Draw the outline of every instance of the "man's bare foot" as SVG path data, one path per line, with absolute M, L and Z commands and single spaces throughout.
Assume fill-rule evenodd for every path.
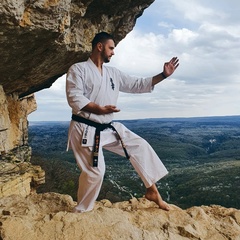
M 167 211 L 171 210 L 170 209 L 169 205 L 164 201 L 163 200 L 160 195 L 155 184 L 153 184 L 149 189 L 148 187 L 145 195 L 145 198 L 156 203 L 159 207 L 161 209 Z

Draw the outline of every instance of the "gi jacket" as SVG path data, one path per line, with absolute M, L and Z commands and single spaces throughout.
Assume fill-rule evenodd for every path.
M 145 93 L 153 91 L 152 82 L 152 78 L 145 78 L 133 77 L 128 75 L 113 67 L 103 65 L 101 74 L 97 67 L 90 58 L 87 61 L 74 64 L 70 68 L 67 74 L 66 83 L 66 94 L 68 103 L 72 109 L 72 113 L 99 123 L 110 123 L 113 119 L 113 113 L 111 114 L 99 115 L 83 111 L 82 108 L 91 102 L 93 102 L 101 106 L 112 105 L 117 105 L 117 100 L 120 92 L 131 93 Z M 82 145 L 89 146 L 93 146 L 94 140 L 95 128 L 81 123 L 82 138 L 87 140 L 82 141 Z M 71 136 L 71 132 L 74 124 L 71 122 L 69 130 L 69 139 Z

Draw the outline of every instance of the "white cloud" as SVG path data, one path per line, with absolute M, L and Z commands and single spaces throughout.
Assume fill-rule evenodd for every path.
M 162 21 L 158 23 L 158 26 L 162 28 L 162 27 L 165 28 L 171 29 L 175 27 L 174 25 L 167 22 Z
M 209 21 L 207 20 L 218 18 L 216 19 L 223 18 L 224 18 L 225 14 L 222 11 L 220 12 L 213 8 L 207 7 L 209 6 L 204 6 L 204 1 L 191 0 L 179 1 L 171 0 L 172 5 L 173 4 L 176 11 L 179 12 L 180 16 L 184 17 L 185 19 L 191 21 L 196 22 Z
M 142 35 L 135 31 L 132 31 L 123 41 L 119 43 L 115 50 L 115 55 L 112 59 L 110 65 L 116 66 L 123 71 L 133 75 L 144 76 L 148 76 L 158 72 L 162 70 L 163 59 L 166 57 L 162 54 L 161 55 L 161 50 L 165 44 L 165 38 L 161 35 L 156 35 L 152 33 L 148 33 L 144 35 Z
M 171 40 L 177 44 L 188 46 L 199 36 L 198 33 L 197 33 L 185 28 L 181 28 L 183 29 L 173 29 L 173 31 L 168 35 L 170 42 Z

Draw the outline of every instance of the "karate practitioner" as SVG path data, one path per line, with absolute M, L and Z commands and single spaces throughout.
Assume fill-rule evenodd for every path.
M 160 179 L 165 176 L 168 172 L 163 164 L 150 145 L 143 139 L 128 129 L 122 124 L 118 122 L 112 122 L 113 118 L 113 114 L 120 111 L 116 106 L 119 92 L 136 93 L 144 93 L 151 92 L 154 86 L 172 74 L 179 65 L 177 57 L 173 57 L 170 61 L 164 64 L 163 72 L 153 77 L 145 78 L 132 77 L 124 73 L 113 67 L 107 66 L 103 63 L 108 63 L 114 54 L 115 43 L 113 37 L 105 32 L 97 33 L 92 42 L 92 52 L 87 61 L 74 64 L 70 68 L 67 74 L 66 81 L 66 93 L 68 102 L 72 110 L 72 120 L 69 127 L 68 146 L 73 150 L 76 161 L 81 171 L 79 179 L 78 198 L 78 203 L 73 212 L 82 212 L 91 211 L 94 207 L 94 203 L 99 194 L 105 171 L 105 163 L 102 148 L 106 149 L 122 156 L 126 156 L 129 160 L 141 178 L 146 188 L 145 198 L 156 203 L 162 209 L 167 211 L 170 209 L 168 204 L 162 199 L 155 184 Z

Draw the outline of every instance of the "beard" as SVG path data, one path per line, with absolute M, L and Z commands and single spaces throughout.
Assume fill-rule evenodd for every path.
M 106 63 L 110 62 L 110 57 L 106 54 L 105 49 L 105 47 L 104 47 L 101 53 L 101 57 L 102 57 L 104 63 Z

